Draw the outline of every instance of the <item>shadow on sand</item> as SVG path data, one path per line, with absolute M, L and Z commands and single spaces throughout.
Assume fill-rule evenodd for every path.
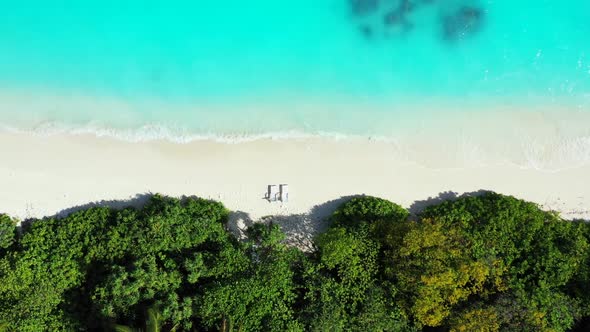
M 286 234 L 286 243 L 298 247 L 303 250 L 308 251 L 313 250 L 313 238 L 326 230 L 330 224 L 329 217 L 340 205 L 349 200 L 356 197 L 361 197 L 364 195 L 353 195 L 349 196 L 345 196 L 314 206 L 309 213 L 267 216 L 256 221 L 252 219 L 248 213 L 241 211 L 231 212 L 227 228 L 239 238 L 244 238 L 245 234 L 245 230 L 255 222 L 272 223 L 280 226 L 281 230 Z
M 227 229 L 240 239 L 245 238 L 245 232 L 247 228 L 256 222 L 273 223 L 279 225 L 286 236 L 286 240 L 287 244 L 299 247 L 304 250 L 312 250 L 313 238 L 317 235 L 326 230 L 329 225 L 328 217 L 343 203 L 353 198 L 364 196 L 362 195 L 352 195 L 350 196 L 345 196 L 314 206 L 309 213 L 282 215 L 268 216 L 264 217 L 259 220 L 253 220 L 247 212 L 241 211 L 232 211 L 229 216 L 227 225 Z M 119 210 L 131 207 L 139 209 L 145 206 L 155 193 L 140 193 L 129 199 L 121 200 L 105 200 L 93 202 L 68 208 L 60 211 L 49 218 L 63 218 L 73 213 L 83 210 L 95 207 L 110 207 L 108 208 Z M 33 222 L 41 219 L 29 219 L 24 221 L 20 224 L 25 228 Z M 183 196 L 179 199 L 195 198 L 199 198 L 196 196 Z
M 445 201 L 451 201 L 456 200 L 460 198 L 467 197 L 475 197 L 483 195 L 490 192 L 489 190 L 481 190 L 460 194 L 452 191 L 448 191 L 442 192 L 435 196 L 422 200 L 415 201 L 408 209 L 411 215 L 416 216 L 420 214 L 424 209 L 430 206 L 439 204 Z
M 73 213 L 95 207 L 107 207 L 116 210 L 122 210 L 128 208 L 142 209 L 155 194 L 150 192 L 145 193 L 139 193 L 128 199 L 114 200 L 101 200 L 67 208 L 58 212 L 54 215 L 41 218 L 32 218 L 26 219 L 21 222 L 21 226 L 26 226 L 36 221 L 48 218 L 64 218 Z M 178 197 L 182 200 L 190 198 L 202 198 L 197 196 L 192 195 L 190 196 L 184 196 Z
M 245 239 L 245 230 L 256 222 L 278 224 L 286 236 L 286 243 L 307 251 L 313 250 L 313 239 L 328 228 L 330 224 L 329 216 L 343 203 L 353 198 L 366 196 L 364 195 L 350 195 L 331 200 L 313 207 L 309 213 L 277 215 L 263 217 L 259 220 L 253 220 L 247 212 L 241 211 L 231 211 L 227 223 L 227 229 L 240 239 Z M 130 207 L 137 208 L 144 207 L 154 193 L 142 193 L 126 200 L 105 200 L 72 207 L 58 212 L 54 217 L 61 218 L 78 211 L 94 207 L 108 207 L 114 209 L 122 209 Z M 445 201 L 454 200 L 464 197 L 480 196 L 490 191 L 486 190 L 479 190 L 461 194 L 451 191 L 442 192 L 435 196 L 422 200 L 415 201 L 408 209 L 413 219 L 417 218 L 426 207 L 439 204 Z M 26 226 L 37 219 L 24 220 L 22 226 Z M 198 198 L 195 196 L 184 196 L 180 199 L 193 198 Z
M 279 225 L 286 236 L 286 240 L 287 244 L 295 246 L 305 251 L 313 251 L 313 239 L 319 234 L 327 230 L 330 224 L 329 216 L 342 204 L 353 198 L 366 196 L 364 195 L 351 195 L 338 198 L 313 207 L 309 213 L 301 214 L 277 215 L 264 217 L 257 221 L 253 220 L 248 213 L 241 211 L 236 211 L 231 213 L 228 224 L 228 229 L 236 236 L 241 239 L 245 238 L 245 230 L 255 222 L 271 223 Z M 414 219 L 415 217 L 428 206 L 439 204 L 444 201 L 458 199 L 462 197 L 477 196 L 482 195 L 488 192 L 486 189 L 477 191 L 460 194 L 450 191 L 442 192 L 435 196 L 424 200 L 416 201 L 410 206 L 409 211 Z
M 94 202 L 72 207 L 60 211 L 53 217 L 61 218 L 65 217 L 73 213 L 83 210 L 95 207 L 108 207 L 112 209 L 120 210 L 131 207 L 134 208 L 139 209 L 146 205 L 154 194 L 152 193 L 140 193 L 142 194 L 137 194 L 131 198 L 123 200 L 105 200 Z
M 73 213 L 95 207 L 108 207 L 117 210 L 122 210 L 130 207 L 139 209 L 146 205 L 149 200 L 154 194 L 152 193 L 140 193 L 128 199 L 118 200 L 103 200 L 84 204 L 67 208 L 58 212 L 54 215 L 41 218 L 30 218 L 22 220 L 18 225 L 21 232 L 26 229 L 34 222 L 50 218 L 64 218 Z

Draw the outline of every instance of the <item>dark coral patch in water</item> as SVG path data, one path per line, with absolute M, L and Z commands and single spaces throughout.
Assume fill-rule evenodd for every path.
M 348 0 L 353 14 L 359 22 L 359 30 L 367 39 L 381 35 L 388 36 L 401 33 L 406 33 L 414 27 L 414 20 L 418 17 L 414 16 L 414 12 L 425 7 L 437 7 L 441 10 L 448 9 L 449 4 L 441 0 Z M 460 40 L 479 31 L 483 24 L 484 10 L 476 6 L 465 4 L 457 8 L 457 7 L 448 14 L 442 15 L 440 23 L 444 39 L 448 41 Z
M 483 24 L 484 12 L 482 9 L 475 7 L 467 6 L 463 6 L 454 13 L 443 17 L 442 19 L 443 35 L 447 40 L 455 40 L 462 39 L 473 34 L 481 29 Z
M 360 31 L 365 38 L 371 38 L 373 35 L 373 30 L 370 26 L 364 25 L 362 26 L 360 26 Z
M 378 10 L 379 5 L 379 1 L 377 0 L 349 0 L 351 6 L 352 12 L 356 15 L 362 16 L 365 15 L 370 14 Z
M 411 21 L 409 15 L 421 4 L 417 1 L 409 0 L 398 0 L 397 3 L 386 11 L 383 17 L 383 23 L 386 28 L 392 28 L 400 32 L 407 32 L 412 29 L 414 25 Z
M 397 5 L 393 7 L 387 11 L 384 17 L 384 25 L 389 26 L 400 24 L 405 24 L 409 21 L 407 16 L 416 8 L 416 2 L 409 0 L 400 0 Z

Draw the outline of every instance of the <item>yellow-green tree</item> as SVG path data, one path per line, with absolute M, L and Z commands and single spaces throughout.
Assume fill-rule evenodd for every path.
M 496 290 L 501 290 L 503 286 L 500 278 L 504 270 L 498 261 L 483 262 L 472 259 L 469 254 L 469 243 L 462 235 L 458 227 L 448 228 L 442 223 L 432 219 L 424 219 L 411 225 L 403 240 L 403 244 L 393 260 L 395 268 L 391 277 L 398 282 L 398 286 L 404 306 L 408 314 L 412 316 L 421 324 L 427 326 L 440 326 L 454 311 L 456 307 L 475 294 L 482 295 L 490 291 L 490 287 Z

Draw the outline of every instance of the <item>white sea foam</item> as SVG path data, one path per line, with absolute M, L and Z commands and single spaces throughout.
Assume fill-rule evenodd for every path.
M 132 105 L 119 100 L 79 96 L 65 98 L 58 94 L 32 94 L 25 92 L 4 92 L 0 91 L 0 97 L 4 111 L 17 110 L 1 116 L 0 130 L 39 136 L 72 135 L 90 135 L 137 143 L 156 141 L 167 141 L 184 145 L 196 141 L 211 141 L 229 144 L 245 143 L 261 140 L 322 139 L 345 143 L 353 141 L 367 140 L 380 144 L 389 144 L 392 155 L 399 160 L 431 168 L 448 168 L 477 167 L 485 165 L 511 164 L 530 169 L 551 170 L 575 167 L 590 163 L 590 114 L 586 105 L 546 106 L 542 103 L 489 106 L 478 104 L 431 104 L 408 106 L 398 113 L 399 107 L 393 107 L 348 103 L 344 106 L 327 103 L 290 108 L 279 103 L 271 105 L 246 104 L 212 110 L 195 107 L 179 108 L 163 103 L 154 103 L 144 112 L 137 111 Z M 168 110 L 166 119 L 148 117 L 159 110 Z M 47 105 L 58 105 L 58 115 L 47 109 Z M 280 128 L 286 130 L 267 130 L 270 128 Z M 51 119 L 70 119 L 65 122 Z M 367 108 L 375 112 L 361 112 Z
M 78 126 L 56 122 L 44 122 L 27 128 L 20 128 L 12 125 L 0 124 L 0 131 L 27 134 L 37 136 L 74 135 L 90 135 L 135 143 L 159 141 L 166 141 L 179 144 L 187 144 L 197 141 L 210 141 L 227 144 L 235 144 L 266 140 L 292 140 L 321 139 L 343 143 L 361 140 L 374 142 L 378 144 L 390 144 L 395 157 L 402 161 L 414 163 L 421 166 L 432 168 L 457 168 L 507 164 L 516 165 L 523 168 L 547 171 L 555 171 L 590 164 L 590 134 L 573 136 L 544 135 L 544 131 L 524 134 L 516 136 L 507 136 L 500 133 L 490 138 L 488 132 L 479 137 L 477 133 L 468 135 L 459 130 L 456 134 L 457 128 L 450 128 L 431 134 L 424 134 L 376 135 L 354 135 L 328 131 L 306 132 L 302 130 L 294 130 L 270 132 L 222 134 L 210 132 L 199 133 L 191 132 L 188 128 L 167 126 L 158 124 L 146 124 L 133 128 L 114 128 L 95 123 Z
M 7 132 L 28 134 L 38 136 L 73 135 L 93 135 L 97 137 L 106 137 L 128 142 L 137 143 L 157 141 L 167 141 L 179 144 L 187 144 L 196 141 L 211 141 L 229 144 L 236 144 L 261 140 L 284 140 L 297 139 L 324 138 L 334 140 L 342 140 L 362 137 L 354 135 L 348 135 L 340 133 L 323 131 L 315 133 L 307 133 L 303 131 L 294 130 L 270 132 L 222 134 L 210 132 L 208 133 L 193 133 L 189 130 L 185 128 L 176 128 L 168 126 L 156 124 L 147 124 L 134 128 L 115 128 L 91 124 L 80 126 L 75 126 L 67 124 L 55 122 L 46 122 L 29 128 L 20 128 L 12 125 L 0 124 L 0 130 Z

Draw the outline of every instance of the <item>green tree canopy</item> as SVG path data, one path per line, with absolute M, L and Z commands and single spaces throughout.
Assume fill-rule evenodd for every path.
M 360 197 L 355 197 L 344 203 L 334 212 L 331 219 L 336 225 L 345 226 L 349 226 L 361 222 L 373 222 L 382 221 L 395 222 L 404 221 L 408 218 L 409 214 L 407 210 L 395 203 L 380 198 L 369 196 L 362 196 Z
M 580 225 L 562 220 L 556 214 L 543 211 L 535 204 L 493 193 L 475 197 L 466 197 L 427 208 L 422 214 L 420 221 L 404 236 L 402 249 L 392 253 L 390 263 L 396 266 L 391 276 L 400 283 L 400 288 L 404 290 L 402 300 L 409 301 L 406 307 L 418 321 L 429 326 L 438 326 L 454 322 L 468 322 L 473 325 L 472 312 L 461 308 L 471 305 L 481 309 L 485 317 L 496 317 L 501 330 L 520 329 L 564 331 L 580 318 L 581 309 L 576 300 L 564 292 L 566 286 L 581 268 L 588 251 L 588 242 Z M 506 312 L 506 302 L 513 313 Z
M 410 323 L 402 314 L 399 308 L 388 296 L 393 290 L 391 284 L 384 284 L 380 278 L 381 230 L 405 222 L 409 212 L 395 204 L 375 197 L 359 197 L 342 204 L 332 216 L 333 225 L 316 239 L 317 251 L 311 264 L 307 264 L 305 271 L 306 304 L 303 313 L 304 320 L 311 331 L 413 331 Z
M 16 236 L 16 222 L 6 215 L 0 213 L 0 256 L 4 250 L 8 248 L 14 243 Z
M 431 328 L 454 331 L 564 331 L 573 328 L 583 331 L 590 320 L 590 227 L 588 223 L 565 221 L 556 214 L 543 211 L 535 204 L 493 192 L 475 197 L 464 197 L 429 207 L 410 222 L 408 211 L 393 203 L 379 198 L 363 196 L 347 201 L 333 213 L 331 226 L 314 240 L 314 252 L 307 252 L 285 245 L 284 235 L 277 225 L 256 223 L 247 230 L 245 239 L 240 241 L 227 230 L 228 210 L 220 203 L 196 198 L 178 199 L 156 195 L 143 207 L 118 210 L 102 207 L 84 209 L 62 218 L 48 218 L 27 223 L 18 233 L 14 220 L 0 214 L 0 331 L 36 331 L 137 330 L 132 327 L 166 331 L 414 331 Z
M 296 274 L 300 268 L 302 256 L 298 250 L 288 247 L 281 243 L 284 236 L 276 225 L 257 224 L 248 229 L 249 239 L 244 245 L 244 252 L 249 260 L 246 268 L 224 278 L 225 282 L 207 285 L 204 294 L 198 306 L 199 314 L 206 328 L 227 331 L 303 331 L 303 327 L 296 319 L 294 305 L 299 295 L 298 286 L 296 282 Z

